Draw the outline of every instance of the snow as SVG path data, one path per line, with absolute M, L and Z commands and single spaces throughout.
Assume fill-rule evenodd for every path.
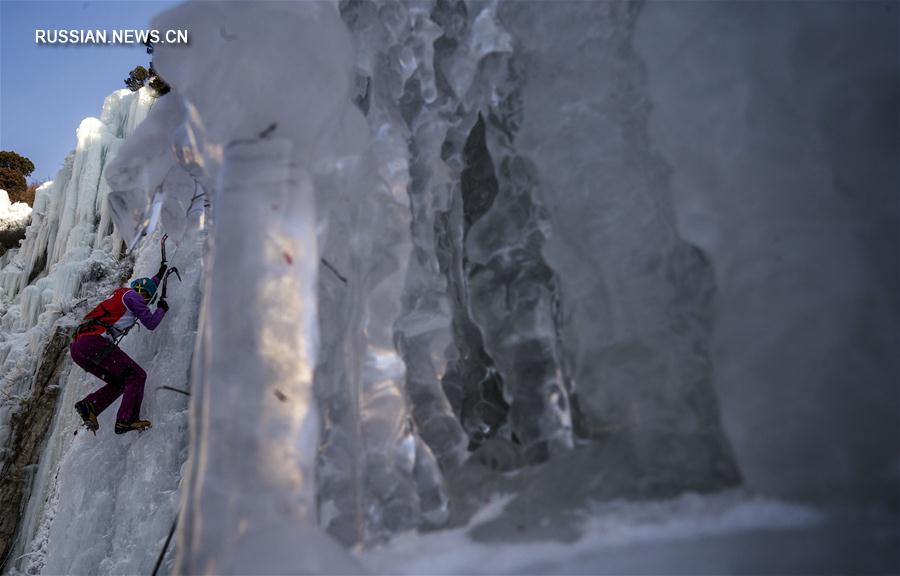
M 505 574 L 540 573 L 544 574 L 615 573 L 616 569 L 603 569 L 605 558 L 637 546 L 670 543 L 686 547 L 696 547 L 696 542 L 706 537 L 722 537 L 764 530 L 813 530 L 827 521 L 827 515 L 813 508 L 734 491 L 710 496 L 687 494 L 672 500 L 645 502 L 616 501 L 593 505 L 581 513 L 577 521 L 582 524 L 581 533 L 575 541 L 529 540 L 525 534 L 530 527 L 523 525 L 520 537 L 527 542 L 480 542 L 472 535 L 479 527 L 501 515 L 510 497 L 500 497 L 486 504 L 464 528 L 420 534 L 408 533 L 398 535 L 387 544 L 375 547 L 359 555 L 365 566 L 375 574 Z M 632 560 L 630 569 L 626 563 L 624 571 L 633 572 L 638 562 Z
M 16 229 L 24 228 L 32 211 L 31 207 L 27 203 L 21 202 L 12 203 L 9 198 L 8 193 L 4 190 L 0 189 L 0 233 L 4 233 Z

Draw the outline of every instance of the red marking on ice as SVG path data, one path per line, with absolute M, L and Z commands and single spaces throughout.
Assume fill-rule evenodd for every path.
M 285 260 L 288 265 L 292 265 L 293 263 L 293 259 L 289 253 L 285 251 L 284 253 L 283 251 L 283 256 Z

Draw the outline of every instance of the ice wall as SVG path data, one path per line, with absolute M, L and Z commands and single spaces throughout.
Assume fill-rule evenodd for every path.
M 313 275 L 301 272 L 312 262 L 319 266 L 320 361 L 316 363 L 316 389 L 323 408 L 321 454 L 318 467 L 318 512 L 321 522 L 347 543 L 381 537 L 389 532 L 446 519 L 446 497 L 434 455 L 415 430 L 413 419 L 432 423 L 428 431 L 447 429 L 454 435 L 435 443 L 441 457 L 459 462 L 464 441 L 460 426 L 450 414 L 433 368 L 429 387 L 437 408 L 412 414 L 406 398 L 407 370 L 395 342 L 395 324 L 402 311 L 399 295 L 407 281 L 407 263 L 410 257 L 405 131 L 384 121 L 392 112 L 380 109 L 370 117 L 370 127 L 377 135 L 369 146 L 361 114 L 346 101 L 335 100 L 334 93 L 346 93 L 351 77 L 345 28 L 328 25 L 333 7 L 279 5 L 254 16 L 270 41 L 262 44 L 251 33 L 199 35 L 194 61 L 161 48 L 157 64 L 184 100 L 183 124 L 177 126 L 168 113 L 146 129 L 115 169 L 124 181 L 141 183 L 120 195 L 124 227 L 137 230 L 155 196 L 154 186 L 167 172 L 166 145 L 174 137 L 181 165 L 199 179 L 213 182 L 212 205 L 232 185 L 223 179 L 228 169 L 223 160 L 237 143 L 284 139 L 289 151 L 270 157 L 271 169 L 291 174 L 271 202 L 259 203 L 260 209 L 283 211 L 310 178 L 317 206 L 306 204 L 284 220 L 286 225 L 315 215 L 318 239 L 297 239 L 295 249 L 276 250 L 274 266 L 289 266 L 307 282 Z M 284 55 L 283 67 L 297 70 L 295 92 L 285 87 L 264 95 L 271 100 L 259 103 L 260 92 L 249 84 L 236 86 L 206 77 L 213 55 L 225 73 L 271 58 L 303 28 L 318 23 L 319 44 L 332 46 L 330 61 L 310 60 L 310 53 Z M 244 28 L 248 7 L 209 4 L 171 12 L 166 18 L 197 20 L 200 31 Z M 186 550 L 183 562 L 233 562 L 216 556 L 211 544 Z M 264 379 L 272 358 L 249 364 L 245 379 Z M 264 251 L 239 267 L 269 258 L 268 235 L 248 247 Z M 209 321 L 235 308 L 209 299 Z M 313 480 L 306 476 L 300 485 L 283 486 L 291 493 L 310 495 Z M 278 65 L 269 70 L 252 72 L 263 85 L 272 85 Z M 425 317 L 424 325 L 409 329 L 412 337 L 441 326 Z M 264 156 L 248 172 L 260 177 L 271 171 Z M 248 442 L 287 442 L 244 430 Z M 214 225 L 226 246 L 236 227 Z M 316 88 L 300 80 L 312 70 L 321 81 Z M 311 402 L 299 388 L 288 402 Z M 188 516 L 182 535 L 193 532 L 193 520 Z M 303 342 L 315 342 L 317 333 L 306 331 Z M 247 106 L 248 114 L 234 115 L 234 106 Z M 283 100 L 288 92 L 300 99 L 290 105 Z M 312 442 L 317 432 L 304 431 L 304 442 Z M 265 275 L 244 275 L 266 285 Z M 316 559 L 309 555 L 302 565 L 314 567 Z M 222 414 L 230 414 L 235 406 L 221 405 Z M 267 468 L 257 467 L 257 474 L 264 480 Z M 301 520 L 310 513 L 302 508 L 296 511 Z M 277 20 L 277 34 L 265 23 Z M 273 408 L 264 403 L 258 409 L 265 414 Z M 287 392 L 275 382 L 279 397 Z M 254 498 L 248 496 L 246 505 L 253 509 Z M 304 470 L 311 462 L 294 462 Z M 236 474 L 218 474 L 218 478 L 234 478 Z M 198 440 L 198 448 L 213 440 Z M 428 23 L 423 11 L 418 21 Z
M 126 135 L 133 118 L 145 115 L 152 99 L 143 91 L 134 93 L 122 89 L 105 99 L 101 118 L 85 118 L 77 133 L 77 146 L 53 181 L 37 189 L 31 220 L 20 248 L 12 250 L 4 257 L 6 264 L 0 271 L 0 326 L 6 336 L 0 344 L 0 386 L 11 396 L 24 393 L 36 366 L 38 352 L 54 322 L 77 304 L 83 308 L 97 281 L 117 267 L 114 257 L 119 249 L 119 237 L 113 229 L 105 199 L 110 189 L 102 177 L 107 160 L 112 158 Z M 16 403 L 6 402 L 6 410 Z
M 133 275 L 149 275 L 159 264 L 158 235 L 127 257 L 121 258 L 122 239 L 112 226 L 105 175 L 122 144 L 157 102 L 144 90 L 134 93 L 124 90 L 107 97 L 100 119 L 86 119 L 79 128 L 77 146 L 54 181 L 39 188 L 27 237 L 0 274 L 4 286 L 0 307 L 0 374 L 2 441 L 4 502 L 9 502 L 7 488 L 23 490 L 21 510 L 6 510 L 6 519 L 15 518 L 19 528 L 14 542 L 4 541 L 4 569 L 14 573 L 140 573 L 152 571 L 155 553 L 135 553 L 153 546 L 159 551 L 176 513 L 179 483 L 187 446 L 187 396 L 158 388 L 163 384 L 182 386 L 187 380 L 197 320 L 203 235 L 199 214 L 181 214 L 179 229 L 170 236 L 169 261 L 181 269 L 183 284 L 173 281 L 169 298 L 171 310 L 155 333 L 135 329 L 121 346 L 150 373 L 144 396 L 142 416 L 154 422 L 153 436 L 125 437 L 112 434 L 115 406 L 100 417 L 101 429 L 97 436 L 84 433 L 73 435 L 81 423 L 71 405 L 98 386 L 100 381 L 71 364 L 67 351 L 70 332 L 90 308 Z M 40 453 L 40 459 L 23 463 L 22 454 Z M 43 430 L 26 424 L 37 419 L 46 419 Z M 8 446 L 17 446 L 16 459 L 7 461 Z M 19 469 L 5 467 L 13 461 Z
M 125 338 L 120 346 L 148 372 L 140 417 L 153 421 L 153 429 L 139 435 L 113 435 L 116 404 L 99 417 L 101 427 L 96 436 L 81 430 L 76 437 L 72 432 L 82 424 L 71 405 L 99 386 L 99 380 L 68 362 L 68 375 L 60 382 L 63 390 L 36 484 L 16 556 L 22 556 L 17 563 L 23 573 L 94 573 L 115 574 L 151 572 L 178 511 L 184 464 L 188 454 L 188 396 L 160 386 L 186 387 L 191 367 L 199 311 L 205 234 L 196 220 L 186 233 L 168 246 L 169 263 L 180 268 L 183 282 L 172 279 L 167 298 L 171 309 L 155 332 L 135 329 Z M 154 237 L 138 250 L 134 270 L 136 276 L 152 274 L 159 262 L 158 237 Z M 169 571 L 175 555 L 171 549 L 163 568 Z
M 765 492 L 823 499 L 864 497 L 896 502 L 900 455 L 897 421 L 900 398 L 898 271 L 898 73 L 898 6 L 887 1 L 865 4 L 647 4 L 638 22 L 638 47 L 647 64 L 648 94 L 652 108 L 648 135 L 671 167 L 671 188 L 680 233 L 705 249 L 714 262 L 719 312 L 712 356 L 725 424 L 749 484 Z

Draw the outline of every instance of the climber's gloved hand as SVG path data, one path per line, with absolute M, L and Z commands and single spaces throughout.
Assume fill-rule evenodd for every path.
M 166 300 L 161 298 L 157 303 L 157 307 L 163 309 L 164 311 L 168 311 L 169 310 L 169 306 Z

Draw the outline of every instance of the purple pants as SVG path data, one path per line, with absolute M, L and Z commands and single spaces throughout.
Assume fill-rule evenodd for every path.
M 145 371 L 131 358 L 108 340 L 98 335 L 86 335 L 78 338 L 69 348 L 73 361 L 86 371 L 108 383 L 83 399 L 92 405 L 96 414 L 100 414 L 121 395 L 124 395 L 117 414 L 117 420 L 132 421 L 140 419 L 140 412 L 146 375 Z

